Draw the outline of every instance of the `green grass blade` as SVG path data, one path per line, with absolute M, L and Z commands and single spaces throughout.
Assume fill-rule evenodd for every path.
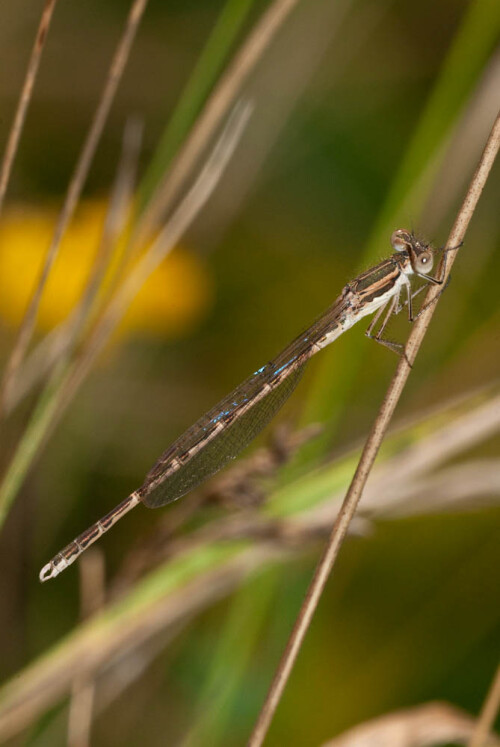
M 171 118 L 165 129 L 152 161 L 140 185 L 138 202 L 139 214 L 144 209 L 174 157 L 179 147 L 195 120 L 207 96 L 214 84 L 227 58 L 255 0 L 227 0 L 218 20 L 203 50 Z
M 37 454 L 41 444 L 51 423 L 59 402 L 59 394 L 67 369 L 66 363 L 58 366 L 54 371 L 44 389 L 38 401 L 34 411 L 10 462 L 6 473 L 0 485 L 0 528 L 2 527 L 14 500 Z
M 257 646 L 267 614 L 277 591 L 277 586 L 284 570 L 272 567 L 255 577 L 236 592 L 226 619 L 218 638 L 219 642 L 208 668 L 209 672 L 204 685 L 202 685 L 192 721 L 194 725 L 181 747 L 192 747 L 203 744 L 223 744 L 225 731 L 235 706 L 235 701 L 240 695 L 240 687 L 252 656 Z

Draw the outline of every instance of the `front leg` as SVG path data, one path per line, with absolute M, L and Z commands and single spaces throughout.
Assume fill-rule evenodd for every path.
M 399 307 L 399 303 L 400 291 L 394 296 L 384 305 L 378 310 L 366 331 L 365 335 L 369 338 L 388 348 L 400 356 L 404 354 L 404 346 L 401 344 L 383 337 L 382 336 L 390 317 L 394 313 L 399 313 L 402 307 Z M 384 311 L 386 311 L 383 321 L 378 331 L 373 335 L 373 331 L 377 323 Z
M 446 281 L 444 285 L 433 299 L 423 305 L 415 317 L 409 321 L 414 321 L 419 318 L 426 309 L 435 304 L 442 294 L 447 288 L 451 278 L 451 275 Z M 415 295 L 421 290 L 427 286 L 422 286 L 422 288 L 413 295 Z

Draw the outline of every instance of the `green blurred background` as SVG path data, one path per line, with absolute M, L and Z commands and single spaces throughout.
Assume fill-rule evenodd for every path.
M 443 245 L 496 113 L 500 86 L 499 14 L 497 3 L 454 0 L 334 3 L 316 0 L 299 4 L 241 93 L 255 104 L 252 118 L 221 184 L 180 245 L 203 283 L 204 300 L 186 322 L 151 330 L 136 324 L 105 350 L 26 480 L 1 537 L 0 672 L 7 681 L 79 623 L 78 576 L 74 568 L 43 588 L 38 584 L 38 568 L 70 539 L 137 487 L 158 455 L 204 411 L 281 348 L 335 299 L 343 285 L 361 270 L 390 253 L 389 236 L 394 228 L 410 227 L 437 246 Z M 475 714 L 481 706 L 500 654 L 500 510 L 493 497 L 486 507 L 376 522 L 369 535 L 346 543 L 270 732 L 268 744 L 313 745 L 380 713 L 435 699 L 447 700 Z M 277 567 L 268 567 L 232 596 L 214 604 L 162 645 L 141 674 L 95 720 L 92 745 L 177 745 L 202 712 L 209 722 L 191 744 L 243 745 L 261 704 L 322 546 L 319 542 Z M 6 212 L 17 204 L 50 211 L 60 203 L 128 8 L 126 0 L 67 2 L 57 8 L 7 201 Z M 499 167 L 497 163 L 476 212 L 449 286 L 426 338 L 397 413 L 400 422 L 498 380 L 500 370 L 499 253 Z M 136 113 L 145 121 L 140 173 L 144 175 L 209 35 L 225 5 L 211 0 L 150 1 L 85 192 L 85 200 L 105 200 L 115 173 L 126 117 Z M 314 360 L 284 415 L 298 423 L 325 422 L 321 454 L 341 455 L 365 436 L 397 362 L 392 354 L 364 339 L 361 324 Z M 41 7 L 30 0 L 4 0 L 0 6 L 0 142 L 5 142 Z M 152 533 L 162 514 L 139 508 L 101 542 L 110 579 L 138 537 Z M 12 743 L 64 745 L 68 701 L 64 701 Z M 1 439 L 4 470 L 34 403 L 30 398 L 10 417 Z M 260 2 L 249 5 L 233 51 L 267 6 Z M 307 450 L 281 481 L 293 480 L 319 458 Z M 7 317 L 2 324 L 1 352 L 5 360 L 16 331 Z M 499 435 L 475 447 L 478 459 L 498 455 Z M 405 340 L 407 323 L 397 318 L 392 335 Z M 233 670 L 234 650 L 246 652 L 240 672 Z M 212 692 L 211 681 L 227 683 L 227 692 Z M 191 293 L 189 271 L 180 295 Z

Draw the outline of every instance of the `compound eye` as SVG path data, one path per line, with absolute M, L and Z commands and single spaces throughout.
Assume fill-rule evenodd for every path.
M 410 236 L 407 231 L 402 229 L 397 229 L 399 230 L 394 231 L 391 237 L 391 244 L 393 248 L 397 251 L 402 252 L 408 249 L 408 248 L 411 243 Z
M 424 251 L 418 256 L 417 261 L 417 267 L 419 272 L 426 274 L 431 271 L 433 264 L 433 254 L 429 251 Z

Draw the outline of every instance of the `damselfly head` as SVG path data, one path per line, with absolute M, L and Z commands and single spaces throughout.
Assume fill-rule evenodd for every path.
M 418 241 L 414 234 L 402 229 L 395 230 L 391 237 L 391 244 L 396 251 L 403 252 L 407 252 L 413 272 L 420 274 L 427 274 L 432 270 L 434 260 L 432 248 L 430 246 Z

